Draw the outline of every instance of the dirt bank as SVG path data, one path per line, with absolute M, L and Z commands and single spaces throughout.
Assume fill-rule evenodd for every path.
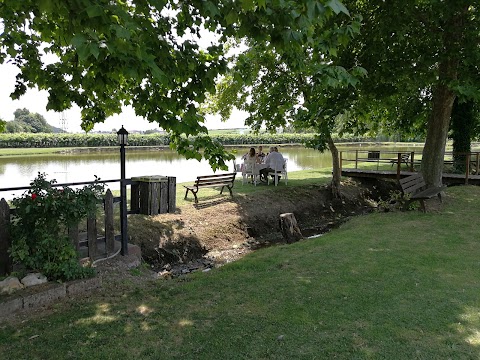
M 380 197 L 386 199 L 390 191 L 396 187 L 395 182 L 381 182 L 374 180 L 360 182 L 349 180 L 342 184 L 342 199 L 333 198 L 328 188 L 324 185 L 311 185 L 303 187 L 280 186 L 276 188 L 269 187 L 249 195 L 236 195 L 232 198 L 222 195 L 207 198 L 199 195 L 200 200 L 198 205 L 191 203 L 177 209 L 176 213 L 153 216 L 136 215 L 129 217 L 130 241 L 141 247 L 143 259 L 156 271 L 170 273 L 185 273 L 199 268 L 212 267 L 235 260 L 256 248 L 283 241 L 279 226 L 279 215 L 288 212 L 294 213 L 304 237 L 325 232 L 354 216 L 373 211 L 375 203 Z

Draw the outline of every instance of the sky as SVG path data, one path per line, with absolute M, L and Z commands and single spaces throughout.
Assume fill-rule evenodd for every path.
M 14 91 L 15 77 L 19 70 L 15 65 L 5 63 L 0 65 L 0 119 L 7 121 L 13 120 L 14 116 L 14 111 L 19 108 L 26 108 L 33 113 L 38 113 L 42 115 L 50 125 L 61 128 L 61 113 L 46 110 L 47 101 L 48 95 L 47 91 L 35 89 L 28 89 L 26 93 L 18 100 L 11 100 L 10 93 Z M 149 122 L 141 117 L 136 116 L 132 107 L 127 107 L 123 109 L 122 113 L 108 118 L 104 123 L 95 125 L 93 131 L 110 131 L 113 129 L 118 129 L 123 125 L 128 131 L 139 130 L 143 131 L 151 129 L 158 129 L 158 124 Z M 243 128 L 246 114 L 235 109 L 231 117 L 227 122 L 222 122 L 219 116 L 207 116 L 205 125 L 210 129 Z M 69 132 L 83 132 L 80 126 L 81 120 L 80 108 L 75 106 L 63 113 L 66 120 L 66 130 Z

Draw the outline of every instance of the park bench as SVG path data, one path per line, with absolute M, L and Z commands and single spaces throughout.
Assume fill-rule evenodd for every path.
M 221 187 L 220 195 L 222 194 L 225 187 L 227 187 L 229 191 L 231 196 L 233 197 L 232 188 L 233 188 L 236 174 L 236 172 L 232 173 L 229 173 L 214 175 L 198 176 L 193 185 L 191 186 L 183 185 L 186 189 L 185 199 L 187 199 L 188 192 L 191 191 L 195 199 L 195 203 L 198 203 L 197 193 L 200 188 L 211 187 Z
M 402 189 L 403 194 L 406 199 L 404 206 L 404 209 L 407 209 L 410 204 L 415 201 L 419 201 L 423 212 L 426 212 L 425 204 L 425 200 L 438 196 L 441 203 L 442 201 L 441 194 L 445 188 L 445 186 L 439 187 L 427 187 L 422 174 L 417 173 L 399 180 L 400 185 Z

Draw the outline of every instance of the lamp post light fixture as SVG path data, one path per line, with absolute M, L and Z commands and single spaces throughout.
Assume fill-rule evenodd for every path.
M 120 182 L 120 195 L 121 201 L 120 214 L 121 236 L 121 254 L 125 256 L 128 255 L 128 247 L 127 224 L 127 201 L 126 190 L 125 167 L 125 147 L 128 142 L 128 131 L 124 129 L 123 124 L 121 128 L 117 133 L 117 141 L 120 146 L 121 177 Z

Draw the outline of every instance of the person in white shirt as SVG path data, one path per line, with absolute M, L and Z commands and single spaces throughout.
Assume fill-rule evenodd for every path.
M 270 148 L 270 152 L 265 158 L 265 164 L 268 166 L 265 168 L 260 170 L 260 173 L 261 181 L 267 182 L 267 177 L 269 172 L 271 172 L 275 171 L 275 169 L 279 170 L 283 168 L 285 160 L 281 153 L 278 152 L 278 148 L 276 147 L 272 147 Z

